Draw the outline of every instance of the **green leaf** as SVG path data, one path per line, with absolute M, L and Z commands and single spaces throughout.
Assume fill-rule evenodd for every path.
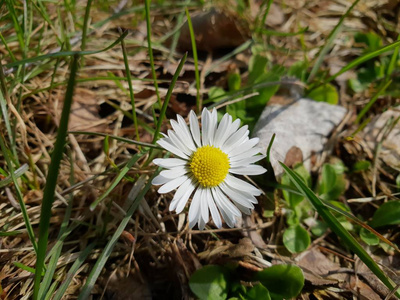
M 362 161 L 358 161 L 353 165 L 352 170 L 354 172 L 359 172 L 368 170 L 370 168 L 371 164 L 369 161 L 365 160 L 360 160 Z
M 256 83 L 257 79 L 265 73 L 268 61 L 268 59 L 264 56 L 257 54 L 252 56 L 250 59 L 249 66 L 249 74 L 248 81 L 251 83 Z
M 254 278 L 254 280 L 260 281 L 262 285 L 266 287 L 270 294 L 272 299 L 292 298 L 297 296 L 301 291 L 304 285 L 304 277 L 303 272 L 298 266 L 292 265 L 280 264 L 282 265 L 275 265 L 257 273 Z
M 322 179 L 320 183 L 319 193 L 321 198 L 325 200 L 331 200 L 338 199 L 341 194 L 346 190 L 346 181 L 341 169 L 339 172 L 338 168 L 333 165 L 329 164 L 324 164 L 322 171 Z
M 286 190 L 282 190 L 284 198 L 288 203 L 291 208 L 294 209 L 298 204 L 304 200 L 304 196 L 294 193 L 292 193 Z M 294 168 L 294 170 L 304 181 L 307 185 L 307 186 L 311 186 L 311 177 L 309 173 L 303 164 L 297 164 Z M 281 183 L 288 186 L 293 188 L 295 191 L 296 189 L 295 185 L 292 182 L 287 174 L 282 175 L 282 179 Z
M 258 284 L 253 287 L 246 292 L 244 299 L 249 300 L 270 300 L 271 298 L 268 289 L 263 286 L 262 284 Z
M 361 228 L 360 233 L 360 238 L 367 244 L 371 246 L 373 246 L 378 245 L 380 241 L 378 237 L 376 235 L 369 231 L 364 228 Z
M 288 76 L 293 76 L 304 82 L 306 77 L 307 71 L 309 65 L 307 61 L 300 61 L 296 62 L 292 65 L 291 66 L 288 71 Z
M 287 229 L 285 231 L 283 235 L 283 243 L 288 250 L 292 253 L 298 253 L 303 251 L 307 249 L 311 242 L 310 236 L 309 235 L 307 231 L 300 225 L 293 225 L 295 226 L 291 226 Z
M 377 34 L 373 32 L 368 32 L 370 33 L 357 33 L 354 38 L 356 43 L 363 43 L 367 46 L 365 52 L 370 52 L 375 51 L 382 47 L 382 39 Z
M 223 300 L 227 298 L 228 288 L 228 283 L 226 277 L 225 270 L 223 267 L 214 265 L 208 265 L 196 271 L 190 278 L 189 283 L 190 288 L 195 295 L 201 300 L 205 299 L 216 300 Z
M 320 194 L 325 194 L 329 192 L 332 189 L 336 182 L 336 172 L 334 168 L 329 164 L 324 164 L 322 170 L 322 180 L 320 184 Z
M 354 238 L 349 232 L 345 230 L 341 224 L 338 221 L 332 214 L 329 209 L 314 193 L 311 189 L 307 187 L 299 176 L 285 165 L 282 163 L 280 163 L 285 172 L 288 173 L 291 179 L 296 185 L 298 189 L 303 195 L 307 197 L 319 214 L 325 221 L 334 233 L 343 240 L 343 243 L 349 247 L 367 266 L 387 287 L 391 290 L 396 286 L 394 282 L 389 278 L 386 275 L 379 267 L 376 263 L 365 250 Z M 400 296 L 399 292 L 396 291 L 396 296 Z
M 312 90 L 308 93 L 307 97 L 316 101 L 323 102 L 336 105 L 338 103 L 339 97 L 336 88 L 332 85 L 328 83 L 323 85 L 322 85 Z
M 221 97 L 226 94 L 225 90 L 223 88 L 219 87 L 211 87 L 209 90 L 208 95 L 209 99 L 218 98 L 213 102 L 217 102 L 219 101 L 219 97 Z
M 228 75 L 228 83 L 229 91 L 236 91 L 240 89 L 241 85 L 241 78 L 239 74 L 237 73 L 232 73 Z
M 315 220 L 315 226 L 314 224 L 311 228 L 312 235 L 313 234 L 319 237 L 320 236 L 321 236 L 327 231 L 328 227 L 325 223 L 318 220 Z
M 400 224 L 400 201 L 390 201 L 381 205 L 375 213 L 369 225 L 375 228 L 390 225 L 395 225 Z

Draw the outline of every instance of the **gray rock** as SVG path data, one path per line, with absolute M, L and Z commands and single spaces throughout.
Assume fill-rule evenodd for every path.
M 278 162 L 280 161 L 284 162 L 288 151 L 297 147 L 301 150 L 305 166 L 309 171 L 311 166 L 310 159 L 313 152 L 317 154 L 322 152 L 327 141 L 327 137 L 335 127 L 339 124 L 348 110 L 343 107 L 315 101 L 303 98 L 286 105 L 275 104 L 266 106 L 258 122 L 255 127 L 254 135 L 260 138 L 259 146 L 266 152 L 272 136 L 275 132 L 276 136 L 271 151 L 271 163 L 276 176 L 281 175 L 283 171 Z

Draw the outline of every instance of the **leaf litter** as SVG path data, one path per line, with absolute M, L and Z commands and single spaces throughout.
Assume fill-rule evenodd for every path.
M 243 220 L 241 227 L 230 229 L 216 229 L 211 224 L 203 232 L 186 228 L 185 214 L 176 215 L 167 211 L 172 195 L 160 196 L 152 188 L 146 196 L 146 203 L 135 213 L 115 247 L 92 292 L 95 299 L 145 299 L 151 295 L 155 299 L 192 297 L 188 285 L 191 274 L 203 265 L 233 263 L 253 272 L 276 263 L 291 262 L 302 267 L 308 281 L 301 299 L 328 298 L 345 299 L 354 295 L 368 299 L 387 296 L 388 292 L 329 232 L 322 238 L 314 240 L 312 248 L 300 254 L 292 255 L 283 248 L 281 239 L 284 227 L 279 193 L 267 193 L 260 198 L 260 205 L 251 216 Z M 49 249 L 53 247 L 69 201 L 73 206 L 70 224 L 79 224 L 68 236 L 59 259 L 54 279 L 62 283 L 73 262 L 92 240 L 100 241 L 76 273 L 64 295 L 67 300 L 78 295 L 100 253 L 125 214 L 128 196 L 134 181 L 141 175 L 149 175 L 154 171 L 141 160 L 126 174 L 125 178 L 93 212 L 88 208 L 110 185 L 118 174 L 119 166 L 140 150 L 136 144 L 128 145 L 111 138 L 107 152 L 102 151 L 104 139 L 93 135 L 70 134 L 70 142 L 62 162 L 51 221 Z M 67 63 L 63 59 L 54 74 L 52 64 L 36 63 L 25 66 L 33 75 L 16 86 L 17 69 L 6 67 L 12 61 L 3 43 L 0 47 L 10 98 L 16 104 L 19 96 L 23 101 L 18 113 L 25 126 L 18 126 L 16 144 L 21 163 L 32 163 L 19 182 L 24 189 L 24 197 L 32 224 L 38 228 L 41 198 L 59 120 L 65 86 Z M 382 202 L 378 195 L 394 201 L 395 180 L 398 175 L 398 122 L 382 140 L 379 136 L 392 110 L 377 114 L 378 106 L 369 111 L 372 120 L 360 134 L 345 140 L 354 133 L 353 118 L 371 96 L 371 90 L 349 95 L 345 85 L 341 90 L 340 105 L 353 114 L 340 129 L 326 155 L 341 158 L 349 169 L 362 158 L 372 162 L 373 168 L 349 174 L 350 185 L 343 199 L 366 199 L 373 194 L 371 201 L 350 203 L 352 212 L 368 220 Z M 71 131 L 100 132 L 134 140 L 132 121 L 127 115 L 131 110 L 122 52 L 117 46 L 108 51 L 85 57 L 70 119 Z M 196 5 L 191 8 L 199 50 L 203 51 L 199 64 L 201 73 L 214 66 L 205 77 L 201 92 L 204 98 L 213 86 L 228 88 L 228 76 L 235 67 L 244 83 L 249 78 L 246 67 L 252 53 L 247 49 L 232 55 L 235 48 L 245 43 L 256 19 L 260 3 L 251 1 L 251 11 L 241 14 L 221 2 L 220 7 L 205 6 L 206 12 Z M 275 1 L 266 20 L 267 29 L 275 32 L 292 33 L 308 27 L 300 39 L 298 35 L 282 37 L 274 34 L 261 36 L 269 46 L 268 58 L 275 64 L 290 67 L 295 61 L 312 60 L 350 3 L 346 0 L 328 1 Z M 117 39 L 118 26 L 130 30 L 126 43 L 132 77 L 137 111 L 142 123 L 151 128 L 152 108 L 157 98 L 151 78 L 147 49 L 145 27 L 141 21 L 140 11 L 126 3 L 111 14 L 114 3 L 92 8 L 91 31 L 86 49 L 100 49 Z M 19 263 L 31 267 L 35 267 L 35 256 L 20 213 L 13 203 L 15 188 L 10 183 L 0 194 L 0 226 L 3 232 L 18 231 L 22 233 L 1 238 L 0 261 L 1 298 L 26 300 L 32 291 L 33 274 L 15 265 Z M 363 1 L 355 8 L 327 56 L 324 68 L 330 71 L 337 65 L 342 66 L 362 52 L 353 46 L 353 32 L 376 31 L 389 41 L 396 39 L 394 28 L 398 28 L 395 12 L 398 7 L 397 1 Z M 191 49 L 186 27 L 183 22 L 178 49 L 171 49 L 169 43 L 160 42 L 153 45 L 161 97 L 164 98 L 181 51 Z M 189 59 L 175 89 L 168 110 L 168 116 L 173 118 L 176 112 L 184 116 L 195 107 L 194 73 L 193 60 Z M 45 3 L 52 26 L 47 23 L 32 36 L 29 57 L 36 56 L 35 47 L 43 54 L 59 51 L 54 32 L 62 32 L 57 15 L 57 5 Z M 152 6 L 152 29 L 156 41 L 173 32 L 177 15 L 184 12 L 181 6 L 170 8 Z M 393 273 L 399 272 L 398 254 L 389 248 L 368 248 L 380 263 Z M 1 8 L 0 23 L 7 45 L 19 60 L 22 56 L 18 43 L 12 40 L 15 33 L 9 22 L 8 12 Z M 77 16 L 64 8 L 59 8 L 72 37 L 81 36 L 73 21 L 83 17 L 85 3 L 77 0 Z M 398 242 L 398 225 L 379 231 L 393 242 Z M 151 129 L 142 126 L 139 133 L 142 141 L 151 142 Z M 383 95 L 379 106 L 387 108 L 399 101 Z M 293 165 L 307 157 L 303 151 L 301 156 L 293 150 Z M 79 50 L 79 38 L 71 38 L 71 50 Z M 273 216 L 265 217 L 265 211 L 276 202 Z M 213 18 L 222 23 L 221 28 L 204 24 L 213 24 Z M 314 246 L 322 246 L 334 251 L 324 252 Z M 236 33 L 226 41 L 226 31 Z M 1 168 L 8 170 L 1 155 Z M 69 181 L 73 166 L 74 183 Z M 383 146 L 377 152 L 377 144 L 381 141 Z M 171 53 L 171 62 L 165 59 Z M 106 116 L 101 114 L 107 106 Z M 226 61 L 219 60 L 228 54 Z M 30 162 L 26 145 L 32 158 Z

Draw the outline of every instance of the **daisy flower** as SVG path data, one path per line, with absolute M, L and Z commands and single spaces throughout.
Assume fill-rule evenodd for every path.
M 209 220 L 210 213 L 215 224 L 219 229 L 222 225 L 222 217 L 229 227 L 233 227 L 241 213 L 250 214 L 258 200 L 254 197 L 260 195 L 261 191 L 254 186 L 233 175 L 257 175 L 267 172 L 264 168 L 254 163 L 264 158 L 264 154 L 259 156 L 260 148 L 255 147 L 260 139 L 256 138 L 248 139 L 249 131 L 247 125 L 240 128 L 240 119 L 233 121 L 229 114 L 225 114 L 218 125 L 216 109 L 211 112 L 204 108 L 201 118 L 201 130 L 195 113 L 191 111 L 189 116 L 190 126 L 188 127 L 181 116 L 177 114 L 177 121 L 173 120 L 170 121 L 173 130 L 168 130 L 168 134 L 159 140 L 158 144 L 165 149 L 175 155 L 175 158 L 157 159 L 152 160 L 156 165 L 165 168 L 151 183 L 155 185 L 163 185 L 157 190 L 161 195 L 177 189 L 169 208 L 180 214 L 193 194 L 189 210 L 189 225 L 192 229 L 197 222 L 200 230 L 204 229 L 205 225 Z

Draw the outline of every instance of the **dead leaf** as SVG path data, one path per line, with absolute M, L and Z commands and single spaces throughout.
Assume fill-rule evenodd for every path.
M 238 23 L 234 16 L 232 16 L 225 12 L 219 11 L 213 8 L 208 11 L 191 16 L 192 24 L 196 39 L 196 44 L 197 50 L 211 52 L 219 49 L 234 48 L 240 45 L 247 40 L 248 34 Z M 184 23 L 178 43 L 178 47 L 180 51 L 192 51 L 190 33 L 188 25 Z
M 302 268 L 305 276 L 305 279 L 310 282 L 315 286 L 325 285 L 332 284 L 336 284 L 340 281 L 345 280 L 347 274 L 335 274 L 329 275 L 330 272 L 340 270 L 340 265 L 327 258 L 325 255 L 315 248 L 311 248 L 311 249 L 304 252 L 297 257 L 298 262 L 297 265 Z

